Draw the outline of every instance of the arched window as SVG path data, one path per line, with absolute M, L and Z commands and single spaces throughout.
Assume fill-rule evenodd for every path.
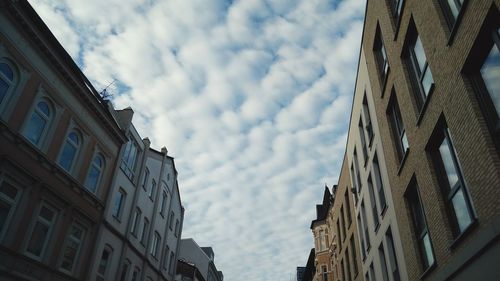
M 70 173 L 81 145 L 81 139 L 79 135 L 76 131 L 71 131 L 68 135 L 65 142 L 64 146 L 59 158 L 59 165 L 64 169 Z
M 52 109 L 49 103 L 44 100 L 40 100 L 36 105 L 34 109 L 30 119 L 26 127 L 25 126 L 24 134 L 27 138 L 30 141 L 37 146 L 40 145 L 43 138 L 50 124 L 51 119 L 53 118 L 53 114 Z
M 15 85 L 15 73 L 13 69 L 8 63 L 4 62 L 0 62 L 0 105 L 7 101 L 8 97 L 8 96 L 12 91 Z
M 86 180 L 85 185 L 91 192 L 95 193 L 100 182 L 102 176 L 105 163 L 103 156 L 101 154 L 97 154 L 94 158 L 91 164 Z

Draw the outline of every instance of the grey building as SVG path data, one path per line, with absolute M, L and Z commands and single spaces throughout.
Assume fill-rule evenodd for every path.
M 201 247 L 191 238 L 185 238 L 187 239 L 182 239 L 180 243 L 179 260 L 192 264 L 193 264 L 202 275 L 206 281 L 223 281 L 223 276 L 222 272 L 217 270 L 215 263 L 215 255 L 213 249 L 210 247 Z M 176 280 L 181 280 L 182 276 L 178 275 Z

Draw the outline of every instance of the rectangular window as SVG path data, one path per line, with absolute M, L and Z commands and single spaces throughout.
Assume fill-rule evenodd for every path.
M 179 220 L 176 220 L 175 228 L 174 233 L 175 236 L 178 237 L 179 227 Z
M 20 190 L 9 182 L 4 179 L 0 179 L 1 180 L 0 185 L 0 239 L 9 227 L 8 226 L 12 218 L 16 208 L 21 196 L 21 190 Z
M 342 249 L 342 243 L 343 241 L 340 230 L 341 226 L 340 228 L 340 217 L 337 221 L 337 234 L 338 240 L 339 250 Z
M 340 267 L 341 265 L 342 275 L 342 280 L 347 280 L 346 273 L 346 271 L 344 263 L 344 259 L 341 260 L 341 264 Z
M 132 280 L 130 281 L 137 281 L 139 277 L 140 269 L 137 267 L 136 267 L 133 272 L 132 276 Z
M 409 145 L 405 128 L 399 107 L 396 95 L 393 89 L 389 104 L 388 113 L 392 131 L 395 143 L 398 154 L 399 160 L 402 161 L 409 147 Z
M 149 222 L 147 218 L 144 218 L 142 231 L 141 234 L 141 244 L 144 245 L 146 244 L 146 241 L 148 233 L 149 226 Z
M 414 23 L 410 22 L 408 45 L 406 52 L 406 59 L 409 66 L 410 74 L 415 90 L 415 98 L 419 112 L 422 110 L 426 100 L 434 86 L 434 82 L 432 73 L 428 63 L 421 39 L 416 30 Z
M 345 239 L 345 228 L 344 213 L 343 206 L 341 206 L 340 211 L 340 215 L 341 231 L 341 240 L 344 241 Z
M 396 17 L 398 20 L 401 16 L 402 8 L 403 8 L 404 0 L 388 0 L 390 1 L 391 11 L 394 17 Z
M 168 197 L 166 192 L 164 190 L 162 194 L 162 199 L 160 209 L 160 213 L 163 217 L 164 216 L 166 204 L 167 198 Z
M 380 28 L 377 23 L 374 45 L 373 49 L 375 56 L 376 61 L 380 79 L 382 87 L 383 87 L 389 71 L 389 65 L 386 50 L 383 42 Z
M 425 214 L 421 200 L 418 186 L 416 180 L 413 178 L 405 195 L 407 202 L 411 212 L 413 224 L 413 228 L 415 235 L 416 239 L 418 243 L 420 255 L 422 262 L 424 271 L 428 268 L 433 265 L 435 260 L 427 225 L 426 221 Z
M 153 238 L 153 242 L 151 246 L 150 253 L 153 257 L 157 258 L 158 252 L 158 248 L 160 244 L 161 238 L 158 232 L 156 232 L 156 230 Z
M 380 262 L 381 266 L 381 270 L 383 278 L 384 281 L 389 281 L 389 277 L 387 269 L 386 259 L 384 249 L 383 244 L 381 243 L 378 249 Z
M 124 190 L 120 188 L 115 198 L 114 204 L 113 207 L 112 214 L 115 218 L 120 219 L 121 217 L 123 206 L 124 203 L 126 198 L 126 194 Z
M 322 251 L 326 249 L 325 239 L 324 235 L 324 231 L 323 230 L 319 230 L 320 242 L 320 249 L 318 250 Z
M 352 189 L 354 195 L 355 203 L 356 204 L 358 200 L 358 191 L 359 189 L 356 181 L 354 168 L 354 164 L 352 164 L 350 170 L 350 176 L 353 188 Z
M 386 241 L 389 253 L 389 262 L 392 275 L 393 279 L 393 281 L 399 281 L 401 280 L 398 267 L 397 257 L 394 244 L 391 228 L 388 228 L 388 229 L 385 236 L 386 236 Z
M 112 250 L 108 248 L 105 248 L 102 253 L 100 262 L 98 266 L 97 272 L 96 281 L 105 281 L 108 274 L 108 266 L 110 262 L 112 254 Z
M 322 280 L 324 281 L 328 281 L 328 277 L 327 268 L 326 266 L 322 266 Z
M 170 214 L 169 227 L 171 231 L 173 229 L 174 213 L 172 210 Z
M 138 227 L 140 223 L 142 213 L 140 209 L 138 207 L 135 212 L 132 220 L 131 229 L 131 233 L 136 237 L 137 237 Z
M 375 198 L 374 188 L 372 182 L 371 176 L 369 176 L 368 179 L 368 186 L 369 192 L 370 202 L 372 209 L 372 214 L 374 222 L 374 231 L 378 228 L 379 224 L 379 215 Z
M 142 186 L 145 191 L 147 190 L 147 187 L 149 176 L 150 173 L 148 168 L 146 168 L 144 174 L 143 183 L 142 181 Z
M 368 228 L 368 224 L 364 202 L 362 202 L 361 205 L 361 213 L 363 222 L 363 226 L 366 243 L 366 248 L 368 252 L 371 246 L 370 243 L 370 238 Z
M 346 280 L 352 280 L 350 264 L 351 255 L 350 254 L 351 251 L 350 250 L 347 246 L 346 248 L 346 255 L 345 259 L 346 263 L 345 262 L 346 268 L 346 274 L 347 272 L 346 278 L 347 276 Z
M 371 280 L 376 280 L 374 268 L 373 263 L 371 263 L 370 266 L 369 270 L 370 272 Z
M 362 186 L 360 174 L 359 164 L 357 155 L 356 150 L 355 148 L 354 150 L 353 157 L 355 173 L 356 177 L 357 185 L 357 193 L 360 193 Z
M 166 246 L 164 255 L 163 264 L 163 268 L 164 270 L 168 270 L 169 260 L 169 248 L 170 247 Z
M 364 163 L 365 165 L 368 158 L 368 153 L 366 139 L 364 127 L 362 118 L 360 117 L 358 127 L 360 138 L 362 149 Z
M 175 256 L 174 252 L 171 252 L 170 257 L 170 262 L 169 273 L 172 275 L 174 273 L 175 263 Z
M 365 260 L 366 256 L 366 244 L 364 236 L 362 229 L 362 223 L 360 215 L 358 215 L 357 220 L 358 225 L 357 230 L 358 230 L 358 234 L 360 238 L 361 245 L 362 255 L 363 260 Z
M 352 256 L 352 260 L 354 271 L 354 275 L 355 277 L 358 273 L 358 269 L 357 258 L 356 252 L 357 252 L 355 247 L 354 236 L 351 236 L 350 241 L 350 245 Z
M 437 147 L 432 148 L 431 152 L 435 165 L 444 199 L 448 208 L 448 211 L 451 222 L 454 237 L 458 237 L 462 233 L 471 225 L 475 218 L 473 212 L 470 200 L 465 185 L 458 159 L 455 152 L 448 129 L 445 128 L 438 131 L 434 137 L 437 143 Z
M 138 147 L 134 140 L 129 139 L 129 140 L 126 145 L 122 159 L 121 167 L 125 174 L 131 179 L 135 178 L 134 177 L 136 162 L 138 154 Z
M 373 166 L 373 172 L 377 189 L 378 199 L 381 214 L 382 213 L 383 213 L 387 206 L 384 189 L 378 158 L 377 153 L 375 153 L 375 154 L 372 166 Z
M 43 202 L 40 207 L 39 211 L 34 223 L 28 243 L 26 251 L 32 256 L 38 259 L 41 259 L 43 255 L 53 230 L 56 221 L 57 215 L 57 211 Z
M 154 196 L 156 189 L 156 185 L 157 185 L 155 180 L 153 179 L 152 178 L 152 183 L 151 188 L 149 193 L 149 197 L 153 202 L 154 200 Z
M 82 246 L 86 230 L 77 224 L 73 224 L 70 228 L 66 242 L 63 252 L 62 261 L 60 267 L 63 270 L 67 272 L 72 273 L 80 253 L 81 247 Z
M 363 114 L 365 122 L 365 127 L 368 138 L 369 146 L 370 146 L 373 139 L 374 134 L 373 129 L 370 112 L 369 107 L 367 100 L 366 93 L 365 94 L 363 100 Z
M 352 221 L 351 209 L 350 207 L 349 194 L 348 187 L 347 190 L 344 195 L 345 204 L 346 208 L 347 220 L 348 226 L 350 226 Z
M 450 29 L 451 30 L 455 24 L 461 9 L 464 3 L 464 0 L 441 0 L 439 1 L 446 19 L 448 25 Z

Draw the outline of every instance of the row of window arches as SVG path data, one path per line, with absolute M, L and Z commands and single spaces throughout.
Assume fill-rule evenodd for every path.
M 28 141 L 41 150 L 47 142 L 49 131 L 56 122 L 57 109 L 54 102 L 44 93 L 42 96 L 36 99 L 32 109 L 26 118 L 26 122 L 22 130 L 22 134 Z M 80 154 L 83 149 L 84 138 L 82 132 L 76 126 L 68 131 L 57 159 L 57 164 L 69 174 L 73 174 Z M 0 110 L 4 110 L 6 106 L 16 93 L 19 85 L 19 71 L 15 64 L 6 57 L 0 58 Z M 105 158 L 102 153 L 98 152 L 93 157 L 84 184 L 87 189 L 93 193 L 96 193 L 104 171 L 105 165 Z

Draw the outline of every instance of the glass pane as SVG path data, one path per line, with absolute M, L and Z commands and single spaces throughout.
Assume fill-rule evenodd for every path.
M 500 53 L 498 48 L 495 44 L 491 50 L 488 57 L 484 63 L 481 69 L 481 74 L 487 89 L 489 93 L 498 116 L 500 116 Z
M 457 184 L 459 183 L 458 172 L 453 159 L 451 148 L 449 141 L 447 137 L 445 137 L 442 143 L 439 148 L 440 153 L 441 157 L 445 170 L 450 188 L 452 188 Z
M 120 212 L 123 196 L 124 195 L 120 192 L 119 192 L 115 200 L 114 208 L 113 211 L 113 215 L 117 217 L 117 215 L 118 217 Z
M 426 62 L 426 58 L 423 47 L 421 42 L 420 37 L 417 37 L 414 48 L 414 52 L 420 72 L 421 74 L 422 72 Z
M 73 266 L 77 253 L 79 246 L 80 245 L 76 242 L 71 240 L 69 240 L 63 254 L 63 261 L 61 265 L 62 268 L 68 270 L 68 271 L 72 271 Z
M 461 232 L 463 232 L 468 225 L 472 222 L 471 216 L 468 209 L 466 201 L 466 199 L 463 192 L 463 188 L 462 188 L 457 191 L 457 192 L 452 199 L 453 208 L 454 210 L 457 221 L 460 231 Z
M 4 181 L 0 187 L 0 192 L 9 198 L 13 200 L 15 200 L 18 191 L 17 188 L 16 188 L 9 183 L 5 181 Z
M 447 0 L 448 4 L 449 7 L 452 14 L 454 18 L 455 19 L 456 19 L 460 10 L 460 7 L 455 0 Z
M 7 84 L 1 77 L 0 80 L 0 103 L 2 102 L 9 88 L 9 84 Z
M 59 163 L 63 169 L 64 168 L 66 171 L 70 171 L 77 151 L 76 147 L 67 141 L 64 147 L 59 160 Z
M 14 75 L 12 70 L 9 65 L 8 65 L 5 63 L 0 63 L 0 72 L 7 78 L 12 81 L 14 79 Z
M 424 265 L 425 269 L 434 263 L 434 258 L 430 240 L 428 233 L 426 233 L 422 241 Z
M 98 271 L 99 274 L 104 275 L 104 274 L 106 270 L 107 265 L 109 257 L 109 252 L 106 250 L 104 250 L 102 255 L 101 260 L 99 264 Z
M 406 152 L 409 147 L 409 145 L 407 137 L 406 132 L 404 131 L 401 137 L 401 142 L 403 150 L 403 155 Z
M 49 209 L 44 206 L 42 206 L 39 216 L 44 219 L 50 222 L 53 220 L 54 216 L 55 215 L 53 211 Z
M 0 200 L 0 233 L 2 232 L 3 228 L 7 221 L 7 218 L 9 214 L 11 207 L 11 205 L 7 203 L 2 200 Z
M 45 102 L 39 102 L 37 105 L 37 109 L 48 117 L 50 116 L 50 109 L 47 103 Z
M 40 256 L 45 242 L 48 234 L 49 229 L 48 226 L 44 225 L 41 223 L 37 221 L 33 230 L 33 232 L 30 240 L 28 246 L 27 251 L 35 255 L 36 256 Z
M 434 82 L 430 68 L 428 65 L 423 76 L 422 82 L 422 86 L 425 94 L 427 96 L 429 93 L 431 87 Z
M 100 170 L 99 170 L 94 167 L 92 167 L 88 175 L 85 186 L 90 190 L 90 191 L 95 192 L 97 187 L 100 175 Z
M 83 235 L 83 233 L 82 229 L 73 226 L 71 230 L 71 236 L 77 239 L 77 240 L 81 240 Z
M 76 144 L 78 145 L 79 143 L 79 139 L 78 135 L 74 132 L 71 132 L 68 136 L 68 138 Z
M 45 119 L 40 116 L 38 112 L 34 112 L 31 117 L 31 119 L 28 124 L 26 128 L 26 132 L 25 134 L 28 139 L 34 144 L 38 144 L 41 136 L 47 123 Z
M 102 168 L 103 164 L 103 161 L 101 156 L 96 156 L 94 159 L 94 163 L 97 167 Z

